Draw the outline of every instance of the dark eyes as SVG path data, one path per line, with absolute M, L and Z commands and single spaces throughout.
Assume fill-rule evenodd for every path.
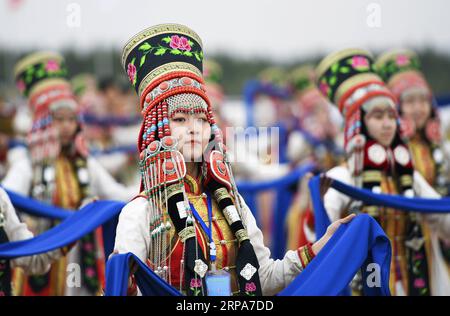
M 177 118 L 175 118 L 171 119 L 175 122 L 177 122 L 181 123 L 186 121 L 186 119 L 181 117 Z M 207 119 L 203 117 L 202 118 L 198 118 L 198 120 L 200 120 L 204 122 L 207 122 Z

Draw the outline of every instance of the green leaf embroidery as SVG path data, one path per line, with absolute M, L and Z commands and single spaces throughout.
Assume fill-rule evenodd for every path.
M 345 73 L 343 74 L 349 73 L 349 68 L 344 66 L 344 68 L 343 66 L 340 70 L 340 73 Z
M 338 71 L 339 67 L 339 63 L 337 62 L 333 64 L 331 68 L 331 70 L 334 74 L 335 73 Z
M 193 42 L 190 40 L 188 40 L 189 45 L 192 47 L 195 45 L 194 42 Z
M 147 42 L 143 43 L 138 49 L 139 50 L 146 51 L 150 49 L 151 47 L 151 45 Z
M 335 84 L 337 80 L 336 76 L 332 76 L 329 81 L 329 83 L 331 86 L 335 85 Z
M 159 48 L 155 53 L 154 55 L 157 56 L 164 55 L 167 49 L 165 48 Z
M 130 64 L 134 65 L 136 58 L 135 56 L 130 63 Z
M 32 67 L 27 68 L 26 73 L 26 75 L 32 75 L 34 72 L 34 67 L 30 66 Z
M 169 43 L 171 42 L 171 37 L 169 36 L 162 38 L 162 42 L 163 41 L 168 44 Z
M 193 55 L 190 51 L 184 51 L 183 55 L 190 57 L 194 56 Z
M 174 55 L 179 55 L 183 53 L 179 50 L 177 49 L 173 49 L 169 52 Z
M 39 69 L 36 73 L 36 77 L 38 78 L 42 78 L 45 74 L 45 71 L 43 69 Z
M 196 52 L 194 54 L 195 58 L 199 61 L 201 61 L 199 54 Z
M 145 63 L 146 57 L 146 55 L 144 55 L 143 57 L 142 55 L 140 62 L 139 67 L 143 67 L 141 66 Z

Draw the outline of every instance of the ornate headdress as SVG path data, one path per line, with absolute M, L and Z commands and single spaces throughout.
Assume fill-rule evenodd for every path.
M 194 31 L 182 25 L 174 24 L 163 24 L 146 29 L 132 37 L 123 48 L 122 63 L 132 85 L 138 93 L 143 119 L 138 141 L 140 156 L 140 168 L 142 176 L 142 186 L 151 206 L 151 229 L 152 245 L 157 238 L 166 238 L 171 225 L 163 210 L 166 209 L 178 235 L 184 246 L 184 284 L 188 295 L 195 295 L 194 291 L 188 285 L 194 280 L 201 280 L 201 294 L 205 294 L 206 285 L 204 279 L 208 266 L 205 262 L 205 254 L 195 249 L 200 249 L 194 227 L 194 221 L 183 183 L 186 173 L 185 160 L 177 148 L 177 140 L 172 136 L 168 121 L 176 112 L 193 113 L 204 112 L 211 126 L 211 141 L 215 148 L 208 148 L 203 166 L 204 186 L 212 193 L 240 244 L 236 265 L 241 293 L 245 293 L 245 283 L 249 280 L 256 283 L 260 292 L 258 272 L 254 273 L 246 280 L 239 274 L 247 264 L 251 264 L 256 270 L 259 266 L 253 248 L 250 243 L 241 219 L 240 202 L 229 164 L 224 151 L 220 129 L 216 125 L 202 75 L 203 52 L 201 39 Z M 162 277 L 168 279 L 168 258 L 158 253 L 159 250 L 154 246 L 150 251 L 153 255 L 152 264 L 155 271 Z M 210 256 L 214 256 L 215 249 L 211 243 Z
M 395 137 L 389 149 L 383 146 L 369 136 L 363 120 L 364 114 L 369 112 L 372 107 L 380 101 L 390 106 L 396 114 L 395 98 L 383 81 L 374 71 L 372 55 L 368 52 L 360 49 L 347 49 L 327 56 L 317 67 L 318 85 L 321 92 L 337 105 L 345 120 L 344 136 L 345 140 L 345 150 L 348 156 L 348 165 L 357 185 L 371 189 L 376 192 L 380 192 L 381 170 L 388 170 L 397 172 L 399 186 L 405 195 L 413 196 L 412 185 L 412 163 L 409 151 L 400 138 L 398 125 Z
M 14 74 L 18 90 L 27 98 L 32 114 L 32 128 L 29 134 L 29 144 L 33 161 L 41 161 L 55 158 L 59 151 L 55 132 L 51 125 L 52 119 L 51 112 L 61 107 L 68 107 L 75 110 L 77 109 L 77 104 L 74 98 L 70 83 L 67 79 L 67 71 L 63 57 L 60 54 L 52 52 L 38 52 L 27 56 L 17 63 L 14 70 Z

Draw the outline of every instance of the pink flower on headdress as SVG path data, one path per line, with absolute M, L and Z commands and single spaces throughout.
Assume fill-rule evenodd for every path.
M 320 91 L 326 96 L 328 96 L 330 88 L 327 83 L 323 82 L 321 82 L 319 86 Z
M 18 90 L 19 90 L 19 92 L 23 93 L 23 92 L 26 88 L 25 84 L 23 80 L 19 80 L 16 85 Z
M 408 56 L 404 55 L 400 55 L 398 56 L 397 56 L 396 60 L 396 64 L 399 66 L 404 66 L 409 64 L 410 62 L 410 60 Z
M 4 291 L 0 291 L 0 297 L 5 296 L 6 296 Z
M 360 56 L 354 56 L 352 59 L 352 67 L 357 70 L 361 71 L 368 70 L 369 68 L 369 63 L 367 59 L 367 58 Z
M 190 51 L 191 49 L 191 47 L 187 39 L 188 38 L 182 37 L 184 36 L 179 37 L 178 35 L 173 35 L 171 38 L 170 47 L 173 49 L 177 49 L 181 50 Z
M 95 272 L 94 268 L 90 267 L 86 269 L 86 274 L 87 276 L 92 278 L 93 277 L 95 276 Z
M 256 290 L 256 286 L 254 282 L 250 282 L 252 283 L 246 283 L 245 286 L 245 291 L 248 292 L 255 292 Z
M 127 74 L 129 79 L 132 84 L 134 84 L 136 76 L 136 66 L 135 68 L 134 64 L 129 63 L 127 67 Z
M 191 279 L 190 283 L 190 287 L 193 288 L 197 288 L 202 287 L 202 283 L 200 279 Z
M 54 60 L 50 60 L 46 62 L 45 70 L 48 72 L 54 72 L 59 70 L 60 68 L 59 64 Z
M 93 247 L 93 244 L 91 243 L 87 243 L 83 245 L 85 246 L 83 247 L 85 251 L 92 251 Z
M 419 278 L 415 280 L 414 283 L 414 287 L 417 288 L 421 288 L 425 287 L 425 283 L 424 279 L 420 278 Z

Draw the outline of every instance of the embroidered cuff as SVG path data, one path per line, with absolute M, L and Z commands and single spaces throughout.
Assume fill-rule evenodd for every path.
M 301 264 L 303 269 L 312 261 L 315 256 L 315 255 L 312 249 L 312 245 L 313 244 L 309 243 L 308 244 L 297 249 L 297 252 L 300 259 Z

